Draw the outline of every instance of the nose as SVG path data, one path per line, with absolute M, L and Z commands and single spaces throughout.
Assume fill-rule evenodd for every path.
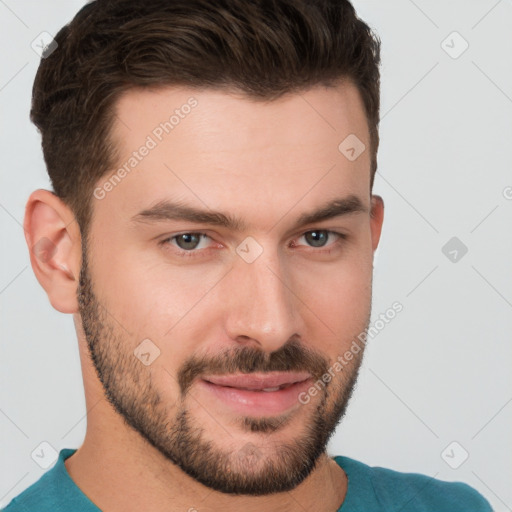
M 301 337 L 300 301 L 293 289 L 293 283 L 278 256 L 264 256 L 265 252 L 255 261 L 248 263 L 242 260 L 236 261 L 227 281 L 225 291 L 228 298 L 226 302 L 226 329 L 229 337 L 241 344 L 255 347 L 268 352 L 274 352 L 284 345 L 293 337 Z

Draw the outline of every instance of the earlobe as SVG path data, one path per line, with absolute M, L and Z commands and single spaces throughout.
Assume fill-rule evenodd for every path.
M 370 220 L 371 226 L 372 248 L 373 252 L 375 252 L 378 246 L 380 239 L 384 217 L 384 202 L 381 196 L 375 195 L 371 195 L 371 209 Z
M 74 313 L 79 309 L 76 297 L 81 260 L 81 242 L 80 231 L 71 209 L 52 192 L 45 190 L 35 190 L 28 199 L 25 212 L 24 228 L 26 241 L 29 249 L 31 264 L 37 279 L 46 292 L 53 307 L 62 313 Z

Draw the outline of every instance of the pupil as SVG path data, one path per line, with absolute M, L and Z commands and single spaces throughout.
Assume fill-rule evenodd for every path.
M 305 235 L 306 239 L 308 243 L 309 244 L 315 247 L 319 247 L 324 246 L 327 240 L 327 235 L 326 231 L 311 231 Z

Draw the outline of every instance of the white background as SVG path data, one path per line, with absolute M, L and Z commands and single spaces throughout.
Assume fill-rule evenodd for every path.
M 384 197 L 386 206 L 385 228 L 375 267 L 373 314 L 375 319 L 398 300 L 405 308 L 370 342 L 358 385 L 346 417 L 330 444 L 330 451 L 376 465 L 469 483 L 485 495 L 497 511 L 512 510 L 512 455 L 510 435 L 512 424 L 512 342 L 512 151 L 512 2 L 508 0 L 434 0 L 353 1 L 359 16 L 377 31 L 382 41 L 382 96 L 379 165 L 374 192 Z M 76 337 L 71 318 L 53 310 L 32 272 L 21 226 L 26 199 L 34 188 L 49 188 L 37 132 L 29 121 L 31 88 L 39 60 L 30 43 L 44 30 L 54 35 L 76 12 L 84 2 L 64 0 L 50 2 L 1 0 L 0 7 L 2 57 L 0 62 L 1 148 L 0 220 L 2 239 L 0 274 L 1 343 L 0 348 L 0 508 L 45 472 L 31 458 L 32 451 L 44 440 L 56 449 L 80 447 L 86 430 L 85 408 Z M 454 263 L 441 250 L 451 237 L 457 237 L 469 251 Z M 450 453 L 452 466 L 467 451 L 470 458 L 453 470 L 440 455 L 453 440 L 459 444 Z M 461 37 L 470 45 L 464 53 L 452 59 L 465 45 Z

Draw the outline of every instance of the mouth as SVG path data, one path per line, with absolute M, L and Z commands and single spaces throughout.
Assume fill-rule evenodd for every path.
M 301 392 L 308 388 L 312 380 L 311 374 L 306 372 L 273 372 L 271 373 L 263 373 L 205 376 L 199 382 L 203 389 L 213 398 L 229 409 L 240 414 L 254 416 L 274 416 L 278 414 L 282 414 L 299 405 L 298 396 Z

